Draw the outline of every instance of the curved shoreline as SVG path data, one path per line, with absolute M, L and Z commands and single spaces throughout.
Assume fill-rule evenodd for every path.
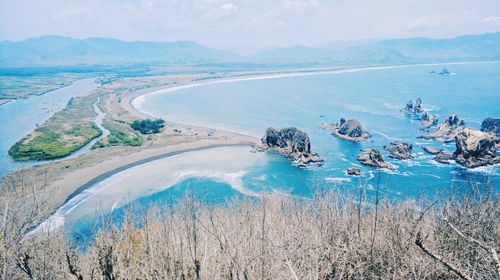
M 251 146 L 254 142 L 246 142 L 248 143 L 241 142 L 243 143 L 225 144 L 215 144 L 198 147 L 194 148 L 190 148 L 173 151 L 159 154 L 146 158 L 124 165 L 103 173 L 98 176 L 93 178 L 84 184 L 82 185 L 69 195 L 60 207 L 61 207 L 72 199 L 76 196 L 80 194 L 85 190 L 95 185 L 116 174 L 131 168 L 137 166 L 157 160 L 171 157 L 185 153 L 226 147 Z
M 144 102 L 146 97 L 156 95 L 170 93 L 180 90 L 190 88 L 213 84 L 238 82 L 247 81 L 284 78 L 293 77 L 318 75 L 335 74 L 359 72 L 377 70 L 396 69 L 416 67 L 436 66 L 443 65 L 457 65 L 480 64 L 489 64 L 500 63 L 500 61 L 479 61 L 477 62 L 456 62 L 434 63 L 410 64 L 385 65 L 377 66 L 361 66 L 337 68 L 321 68 L 301 70 L 287 70 L 272 72 L 259 72 L 211 79 L 200 82 L 197 81 L 181 85 L 167 86 L 149 91 L 140 94 L 134 95 L 128 98 L 129 112 L 131 108 L 139 115 L 155 118 L 154 115 L 141 108 L 141 106 Z

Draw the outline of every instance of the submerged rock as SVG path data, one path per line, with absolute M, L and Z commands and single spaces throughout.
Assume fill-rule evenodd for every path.
M 451 115 L 433 131 L 419 138 L 430 139 L 441 142 L 454 142 L 455 138 L 464 128 L 464 121 L 459 119 L 456 115 Z
M 408 143 L 402 142 L 392 142 L 391 141 L 390 146 L 384 146 L 384 149 L 389 152 L 389 156 L 393 158 L 400 159 L 406 159 L 413 158 L 413 156 L 411 152 L 413 147 L 413 145 Z
M 498 118 L 494 118 L 488 117 L 482 122 L 481 127 L 481 131 L 486 132 L 491 132 L 497 134 L 495 135 L 500 137 L 500 119 Z
M 351 168 L 347 168 L 347 174 L 353 176 L 360 176 L 361 174 L 361 170 L 357 168 L 353 167 L 349 167 Z
M 389 163 L 385 162 L 379 150 L 375 149 L 363 149 L 361 154 L 357 157 L 358 161 L 360 161 L 361 164 L 374 167 L 381 168 L 395 169 L 395 166 Z
M 339 123 L 331 124 L 333 123 L 323 124 L 322 123 L 321 128 L 325 129 L 331 132 L 335 136 L 339 137 L 343 139 L 355 141 L 362 141 L 367 139 L 371 137 L 370 133 L 364 130 L 363 129 L 359 121 L 354 119 L 350 119 L 346 121 L 344 118 L 341 118 Z
M 271 148 L 284 155 L 294 160 L 297 165 L 302 167 L 308 164 L 314 163 L 319 166 L 322 165 L 323 161 L 317 154 L 312 152 L 310 140 L 307 134 L 294 127 L 280 129 L 268 128 L 261 140 L 262 145 L 255 148 L 259 151 L 263 151 Z
M 493 133 L 484 132 L 470 128 L 464 128 L 457 136 L 455 142 L 456 146 L 456 150 L 453 155 L 455 161 L 459 164 L 469 168 L 473 168 L 481 166 L 490 165 L 500 163 L 500 156 L 497 155 L 497 150 L 496 146 L 500 143 L 500 138 Z
M 421 124 L 420 129 L 422 130 L 427 129 L 437 124 L 438 120 L 437 116 L 436 116 L 433 114 L 425 112 L 424 111 L 420 117 Z
M 430 154 L 435 155 L 436 155 L 443 151 L 442 149 L 436 147 L 430 146 L 424 146 L 426 147 L 421 148 L 425 151 Z

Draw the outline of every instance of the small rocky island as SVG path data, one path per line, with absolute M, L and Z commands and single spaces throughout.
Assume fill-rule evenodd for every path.
M 379 150 L 375 149 L 363 149 L 362 152 L 357 158 L 360 163 L 364 165 L 379 168 L 395 169 L 395 166 L 387 162 L 385 162 Z
M 339 123 L 326 123 L 321 125 L 321 128 L 331 132 L 333 135 L 343 139 L 354 141 L 362 141 L 367 139 L 371 137 L 370 133 L 364 130 L 363 129 L 359 121 L 354 119 L 345 120 L 344 118 L 341 118 Z
M 346 169 L 348 175 L 353 176 L 360 176 L 362 175 L 361 170 L 355 167 L 349 167 L 348 169 L 347 167 L 347 171 Z
M 465 125 L 464 121 L 459 119 L 456 115 L 451 115 L 433 131 L 426 135 L 419 137 L 425 139 L 431 139 L 440 142 L 451 142 L 455 141 L 455 137 L 463 130 Z
M 397 159 L 408 159 L 413 158 L 412 151 L 413 145 L 408 143 L 402 142 L 391 142 L 389 146 L 384 146 L 384 149 L 389 152 L 389 157 Z
M 265 134 L 261 139 L 261 145 L 254 147 L 259 151 L 264 151 L 269 149 L 273 149 L 279 153 L 288 157 L 288 158 L 293 159 L 296 165 L 303 168 L 309 164 L 316 164 L 317 166 L 321 166 L 323 162 L 319 155 L 311 151 L 311 146 L 310 139 L 307 134 L 294 127 L 280 129 L 270 128 L 267 129 Z

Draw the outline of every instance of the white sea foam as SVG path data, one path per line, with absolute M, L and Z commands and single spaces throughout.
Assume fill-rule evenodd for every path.
M 242 179 L 248 169 L 253 166 L 266 163 L 266 154 L 258 153 L 250 153 L 248 147 L 226 147 L 190 152 L 142 164 L 120 172 L 83 191 L 58 209 L 52 216 L 33 231 L 53 230 L 63 225 L 66 219 L 70 218 L 73 220 L 91 215 L 96 212 L 96 206 L 100 205 L 103 211 L 109 211 L 122 206 L 130 201 L 162 191 L 186 179 L 193 177 L 207 178 L 217 181 L 226 183 L 242 194 L 250 196 L 259 196 L 256 192 L 245 188 Z M 233 162 L 229 166 L 227 162 Z
M 351 178 L 335 177 L 328 177 L 324 178 L 325 181 L 330 182 L 338 183 L 351 182 Z

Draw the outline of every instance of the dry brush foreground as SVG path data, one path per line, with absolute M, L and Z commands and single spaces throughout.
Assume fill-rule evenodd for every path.
M 317 191 L 311 199 L 265 193 L 260 198 L 231 201 L 224 205 L 212 205 L 201 202 L 189 195 L 174 206 L 156 205 L 143 213 L 139 210 L 127 213 L 121 227 L 105 219 L 93 241 L 84 248 L 73 245 L 61 231 L 47 232 L 25 237 L 33 225 L 37 225 L 46 210 L 45 201 L 51 196 L 31 195 L 30 188 L 15 188 L 3 191 L 1 203 L 0 270 L 1 279 L 499 279 L 498 249 L 500 242 L 500 211 L 497 191 L 477 192 L 473 184 L 466 195 L 449 196 L 443 200 L 410 199 L 392 203 L 386 200 L 367 200 L 361 187 L 360 194 L 354 196 L 332 192 Z

